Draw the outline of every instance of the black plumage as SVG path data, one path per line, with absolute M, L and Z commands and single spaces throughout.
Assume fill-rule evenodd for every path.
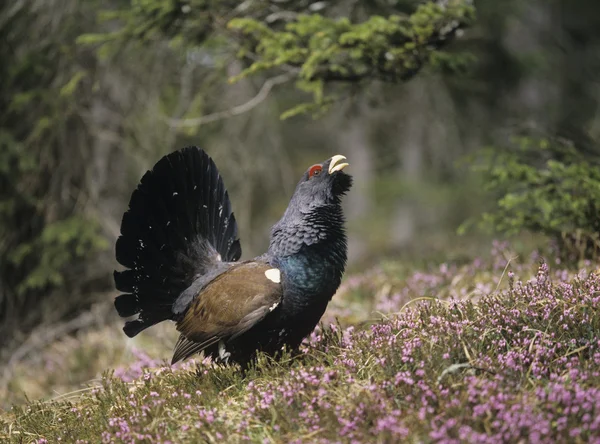
M 115 307 L 122 317 L 138 316 L 125 324 L 124 331 L 130 337 L 161 321 L 173 320 L 181 334 L 174 352 L 173 363 L 202 351 L 218 360 L 247 364 L 259 349 L 273 355 L 285 345 L 295 349 L 315 327 L 340 283 L 346 262 L 347 249 L 341 198 L 351 187 L 352 178 L 342 171 L 348 164 L 338 155 L 307 170 L 301 179 L 281 220 L 273 227 L 269 249 L 265 254 L 245 262 L 237 262 L 241 255 L 236 223 L 227 192 L 215 164 L 205 152 L 196 147 L 188 147 L 163 157 L 143 178 L 131 198 L 128 211 L 124 215 L 116 248 L 117 261 L 128 269 L 115 273 L 116 288 L 125 293 L 115 298 Z

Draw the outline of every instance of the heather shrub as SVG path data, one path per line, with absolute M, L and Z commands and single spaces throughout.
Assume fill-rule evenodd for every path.
M 28 402 L 0 415 L 0 436 L 12 441 L 55 442 L 288 442 L 300 443 L 377 442 L 597 442 L 600 438 L 600 277 L 589 264 L 577 272 L 551 268 L 535 255 L 521 263 L 505 260 L 506 244 L 496 243 L 491 262 L 479 259 L 465 265 L 444 264 L 426 271 L 415 271 L 394 282 L 392 268 L 382 267 L 350 279 L 339 298 L 357 291 L 372 294 L 372 303 L 384 316 L 351 325 L 333 322 L 316 330 L 305 342 L 300 356 L 285 355 L 278 363 L 264 356 L 244 375 L 236 367 L 223 367 L 199 359 L 171 367 L 136 351 L 134 364 L 106 374 L 87 390 L 71 393 L 49 402 Z
M 563 259 L 577 260 L 596 257 L 600 249 L 600 158 L 584 154 L 567 140 L 521 137 L 507 147 L 484 150 L 478 158 L 471 158 L 474 163 L 474 168 L 482 172 L 485 186 L 497 199 L 493 209 L 483 214 L 482 225 L 495 231 L 511 235 L 526 231 L 543 234 L 554 240 Z M 469 225 L 461 227 L 462 232 Z

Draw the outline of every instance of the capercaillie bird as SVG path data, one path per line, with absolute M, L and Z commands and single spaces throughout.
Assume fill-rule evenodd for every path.
M 123 331 L 132 338 L 145 329 L 165 320 L 174 320 L 180 334 L 172 359 L 173 364 L 202 351 L 217 361 L 247 365 L 259 350 L 274 356 L 285 345 L 294 350 L 315 327 L 340 284 L 347 257 L 347 245 L 340 198 L 351 188 L 352 177 L 342 171 L 347 165 L 344 156 L 338 155 L 310 167 L 303 175 L 282 218 L 273 226 L 267 253 L 240 263 L 241 249 L 236 222 L 225 186 L 214 162 L 204 151 L 196 147 L 188 147 L 164 156 L 143 177 L 131 196 L 129 207 L 122 219 L 121 234 L 116 243 L 116 258 L 127 270 L 114 272 L 115 288 L 124 293 L 115 298 L 115 307 L 121 317 L 138 316 L 133 320 L 126 321 Z

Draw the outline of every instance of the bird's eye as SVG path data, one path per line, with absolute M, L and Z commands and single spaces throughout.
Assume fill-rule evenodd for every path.
M 309 178 L 314 177 L 312 176 L 317 176 L 321 173 L 322 169 L 322 166 L 320 165 L 313 165 L 309 170 Z

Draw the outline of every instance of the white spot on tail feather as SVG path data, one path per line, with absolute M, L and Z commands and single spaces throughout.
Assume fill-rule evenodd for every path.
M 281 281 L 281 274 L 279 270 L 275 268 L 273 268 L 265 271 L 265 276 L 271 281 L 275 283 L 280 283 Z

